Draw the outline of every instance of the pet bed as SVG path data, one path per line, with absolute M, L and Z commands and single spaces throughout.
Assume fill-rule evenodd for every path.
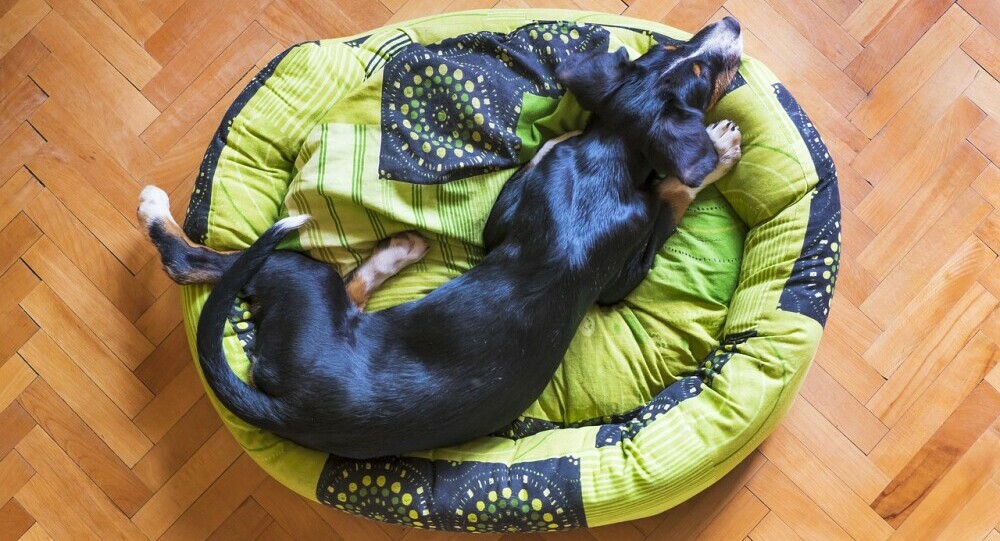
M 733 119 L 743 132 L 743 158 L 731 173 L 700 195 L 660 254 L 648 278 L 618 306 L 590 309 L 556 375 L 541 397 L 504 431 L 463 445 L 377 460 L 348 460 L 307 449 L 245 424 L 211 399 L 239 443 L 270 475 L 305 497 L 369 518 L 417 527 L 461 531 L 548 531 L 613 523 L 652 515 L 681 503 L 719 479 L 761 443 L 787 411 L 816 350 L 828 313 L 839 261 L 840 206 L 834 165 L 813 125 L 785 89 L 763 65 L 749 58 L 708 120 Z M 284 243 L 348 272 L 369 254 L 379 239 L 415 228 L 432 241 L 428 257 L 384 284 L 367 304 L 370 311 L 418 298 L 472 266 L 482 257 L 481 230 L 504 181 L 549 138 L 584 126 L 588 115 L 554 78 L 554 66 L 573 52 L 626 48 L 633 58 L 653 46 L 685 39 L 685 33 L 655 23 L 602 14 L 550 10 L 457 12 L 393 25 L 360 36 L 299 44 L 279 55 L 254 78 L 229 109 L 201 164 L 184 227 L 190 237 L 217 249 L 242 249 L 284 214 L 310 213 L 317 221 Z M 255 333 L 245 304 L 236 303 L 224 343 L 232 369 L 245 378 Z M 184 287 L 184 316 L 191 343 L 209 286 Z

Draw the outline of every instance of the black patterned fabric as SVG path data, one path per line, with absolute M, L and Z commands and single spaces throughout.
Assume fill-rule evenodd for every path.
M 320 502 L 348 512 L 387 522 L 424 528 L 473 532 L 554 531 L 586 526 L 580 483 L 579 458 L 568 457 L 522 462 L 512 465 L 484 462 L 457 462 L 401 457 L 389 457 L 373 462 L 340 459 L 331 456 L 326 462 L 317 487 L 317 497 Z
M 385 179 L 424 184 L 441 183 L 517 166 L 522 143 L 516 132 L 525 94 L 553 98 L 559 98 L 565 90 L 555 79 L 555 68 L 563 59 L 577 52 L 607 50 L 610 33 L 600 26 L 560 22 L 540 22 L 528 25 L 506 35 L 489 32 L 467 34 L 435 44 L 412 43 L 395 53 L 385 66 L 382 93 L 380 176 Z
M 783 289 L 779 302 L 780 309 L 805 315 L 824 325 L 827 319 L 838 272 L 841 249 L 841 209 L 835 164 L 814 125 L 799 105 L 783 85 L 775 84 L 773 88 L 778 100 L 798 130 L 801 137 L 806 144 L 819 179 L 817 185 L 811 193 L 810 216 L 800 256 L 795 263 L 791 274 Z

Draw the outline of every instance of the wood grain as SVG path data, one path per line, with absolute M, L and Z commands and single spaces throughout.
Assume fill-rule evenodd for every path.
M 230 104 L 272 56 L 300 41 L 348 36 L 394 21 L 463 9 L 554 7 L 616 13 L 663 22 L 691 32 L 728 14 L 741 19 L 747 51 L 767 64 L 794 94 L 826 141 L 839 172 L 843 217 L 843 263 L 826 332 L 800 395 L 774 435 L 729 474 L 701 494 L 663 514 L 627 523 L 563 534 L 484 536 L 489 540 L 565 539 L 571 541 L 1000 540 L 1000 232 L 1000 4 L 993 0 L 115 0 L 0 0 L 0 322 L 0 539 L 52 540 L 111 539 L 425 541 L 458 537 L 379 524 L 304 500 L 272 480 L 240 449 L 220 421 L 197 376 L 181 317 L 181 290 L 166 277 L 138 225 L 134 210 L 140 187 L 153 183 L 172 194 L 172 211 L 180 221 L 206 148 Z

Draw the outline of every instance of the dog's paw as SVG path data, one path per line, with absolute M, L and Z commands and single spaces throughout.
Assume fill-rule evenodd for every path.
M 156 186 L 148 185 L 141 191 L 137 213 L 140 222 L 146 226 L 157 219 L 170 218 L 170 213 L 169 198 L 166 192 Z
M 422 259 L 429 250 L 430 245 L 422 236 L 412 231 L 407 231 L 395 235 L 388 239 L 388 243 L 383 243 L 378 246 L 372 258 L 379 272 L 391 275 L 397 273 L 405 267 Z
M 715 147 L 720 159 L 719 167 L 728 170 L 741 158 L 741 133 L 738 126 L 733 122 L 729 120 L 723 120 L 710 125 L 707 129 L 708 134 Z

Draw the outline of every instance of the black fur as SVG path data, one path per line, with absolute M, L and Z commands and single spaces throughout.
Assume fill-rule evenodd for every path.
M 653 256 L 673 230 L 676 219 L 651 190 L 658 173 L 674 175 L 696 187 L 719 159 L 703 128 L 703 110 L 710 105 L 712 85 L 733 59 L 701 58 L 704 77 L 697 77 L 686 64 L 665 74 L 665 67 L 703 41 L 711 26 L 675 52 L 658 47 L 632 63 L 619 52 L 569 60 L 558 70 L 559 78 L 594 114 L 585 132 L 554 147 L 537 165 L 523 167 L 502 189 L 483 232 L 487 252 L 480 264 L 419 300 L 374 313 L 362 313 L 348 299 L 343 281 L 332 267 L 293 252 L 272 251 L 286 230 L 271 228 L 228 269 L 208 299 L 198 325 L 198 349 L 205 376 L 223 404 L 245 421 L 309 447 L 356 459 L 396 454 L 459 443 L 501 429 L 525 410 L 542 392 L 563 357 L 584 314 L 595 301 L 614 302 L 624 297 L 649 272 Z M 257 333 L 252 387 L 241 382 L 229 369 L 220 343 L 227 315 L 239 290 L 251 296 Z M 739 33 L 734 21 L 723 21 L 715 30 Z

